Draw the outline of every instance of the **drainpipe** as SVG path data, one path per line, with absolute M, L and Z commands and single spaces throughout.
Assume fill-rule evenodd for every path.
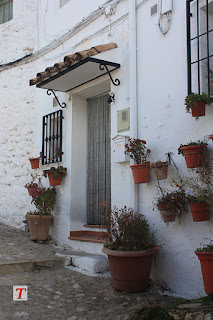
M 129 3 L 129 94 L 130 116 L 130 136 L 134 138 L 138 138 L 138 117 L 137 94 L 137 37 L 136 4 L 136 0 L 129 0 L 128 5 Z M 132 201 L 132 206 L 135 211 L 138 212 L 139 206 L 139 187 L 136 183 L 135 185 L 132 176 L 131 185 L 131 189 L 130 193 Z M 130 159 L 130 164 L 133 165 L 134 161 Z

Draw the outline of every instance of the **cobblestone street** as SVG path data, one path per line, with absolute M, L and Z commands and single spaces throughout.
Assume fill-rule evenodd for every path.
M 35 270 L 31 272 L 24 272 L 5 274 L 0 274 L 0 320 L 26 319 L 41 320 L 100 320 L 104 319 L 109 320 L 130 320 L 135 311 L 144 307 L 151 306 L 170 306 L 174 304 L 180 304 L 181 299 L 160 295 L 158 287 L 152 283 L 147 291 L 138 293 L 124 293 L 114 290 L 111 285 L 111 278 L 108 276 L 99 276 L 93 277 L 77 272 L 72 269 L 65 268 L 58 266 L 57 269 L 47 269 Z M 0 253 L 0 265 L 11 263 L 20 262 L 38 259 L 53 259 L 55 250 L 53 245 L 36 243 L 29 240 L 29 235 L 22 231 L 0 225 Z M 13 301 L 13 286 L 17 285 L 28 286 L 28 301 Z M 176 317 L 175 319 L 191 319 L 208 320 L 212 319 L 209 313 L 209 318 L 204 317 L 204 312 L 202 317 L 180 318 Z M 196 305 L 195 308 L 199 307 L 198 312 L 203 308 Z

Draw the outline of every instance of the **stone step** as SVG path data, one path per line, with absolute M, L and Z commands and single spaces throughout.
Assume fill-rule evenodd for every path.
M 63 257 L 65 260 L 65 267 L 72 267 L 77 271 L 93 275 L 103 274 L 107 272 L 109 269 L 107 256 L 98 254 L 92 254 L 85 252 L 72 250 L 70 249 L 56 249 L 56 256 Z
M 51 258 L 47 259 L 35 260 L 28 261 L 30 260 L 9 262 L 0 263 L 0 275 L 4 275 L 8 274 L 26 272 L 31 272 L 36 270 L 51 269 L 59 269 L 64 267 L 64 259 L 60 258 Z
M 78 231 L 70 231 L 70 235 L 69 239 L 74 240 L 90 242 L 105 243 L 108 237 L 108 233 L 104 231 L 85 230 L 80 230 Z

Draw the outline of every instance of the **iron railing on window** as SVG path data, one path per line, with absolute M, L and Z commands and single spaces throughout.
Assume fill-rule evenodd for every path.
M 187 49 L 188 71 L 188 95 L 192 92 L 201 94 L 203 91 L 209 95 L 211 94 L 211 87 L 210 83 L 211 77 L 213 81 L 213 73 L 211 76 L 211 69 L 213 72 L 213 13 L 212 6 L 210 7 L 211 0 L 186 0 L 187 31 Z
M 2 24 L 12 19 L 13 17 L 13 0 L 0 0 L 0 24 Z
M 43 165 L 52 163 L 61 162 L 62 160 L 62 128 L 63 112 L 64 111 L 61 110 L 54 112 L 44 116 L 43 119 L 42 145 L 42 163 Z

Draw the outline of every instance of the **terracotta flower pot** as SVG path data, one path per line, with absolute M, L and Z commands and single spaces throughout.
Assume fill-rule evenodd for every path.
M 176 214 L 170 211 L 170 210 L 167 205 L 163 204 L 157 204 L 157 206 L 160 212 L 164 222 L 167 223 L 167 222 L 171 222 L 175 221 Z
M 26 216 L 28 221 L 30 234 L 30 239 L 33 240 L 43 240 L 43 241 L 48 239 L 48 236 L 51 223 L 53 219 L 53 216 L 51 215 L 33 215 L 27 214 L 27 216 Z
M 48 174 L 49 182 L 51 186 L 53 186 L 60 185 L 61 183 L 61 174 L 60 171 L 58 175 L 57 178 L 54 177 L 52 172 L 47 172 Z
M 201 144 L 199 145 L 194 145 L 184 146 L 180 148 L 182 151 L 184 155 L 187 167 L 188 168 L 195 168 L 199 167 L 201 162 L 204 150 L 204 149 L 206 146 L 206 144 Z
M 189 203 L 189 204 L 191 211 L 193 219 L 194 222 L 205 221 L 210 219 L 210 213 L 209 206 L 204 202 L 200 202 L 202 203 Z
M 41 158 L 29 158 L 31 164 L 31 168 L 34 169 L 40 168 L 39 167 L 39 159 Z
M 213 252 L 195 252 L 198 257 L 198 258 L 200 261 L 203 279 L 205 291 L 208 294 L 213 294 L 213 271 L 212 273 L 213 267 Z
M 154 172 L 157 179 L 158 180 L 162 180 L 167 179 L 168 171 L 168 163 L 167 161 L 165 162 L 159 162 L 151 164 L 151 166 Z
M 29 195 L 32 196 L 36 195 L 36 194 L 38 190 L 38 186 L 36 187 L 27 187 Z
M 108 255 L 109 266 L 112 279 L 112 286 L 116 289 L 121 291 L 130 292 L 136 292 L 144 290 L 147 288 L 149 281 L 152 263 L 152 257 L 154 253 L 154 250 L 135 251 L 129 252 L 131 251 L 121 251 L 111 250 L 104 247 L 102 250 L 102 252 Z
M 146 183 L 150 181 L 150 163 L 146 163 L 142 164 L 138 164 L 130 166 L 132 170 L 134 181 L 135 184 L 144 183 Z
M 206 116 L 205 115 L 205 102 L 203 101 L 199 101 L 201 102 L 198 102 L 195 104 L 191 106 L 192 117 Z

